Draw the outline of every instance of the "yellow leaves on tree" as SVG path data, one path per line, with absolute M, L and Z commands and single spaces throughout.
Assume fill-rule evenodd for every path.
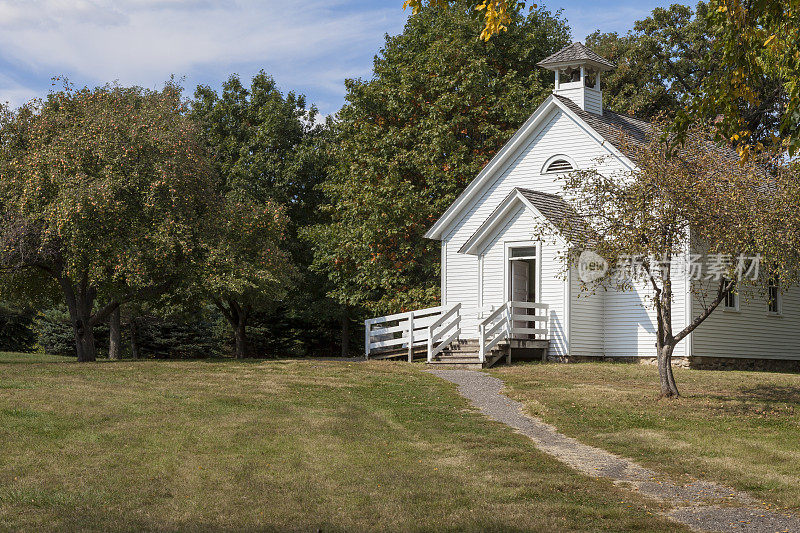
M 503 0 L 479 0 L 475 6 L 476 10 L 484 13 L 485 26 L 480 35 L 481 40 L 488 41 L 491 37 L 507 30 L 507 26 L 511 21 L 510 13 L 519 5 L 519 1 Z M 422 0 L 404 0 L 403 9 L 410 8 L 414 14 L 418 13 L 425 5 L 432 7 L 439 7 L 443 8 L 449 5 L 449 0 L 429 0 L 427 3 Z M 531 4 L 530 9 L 535 9 L 537 5 Z

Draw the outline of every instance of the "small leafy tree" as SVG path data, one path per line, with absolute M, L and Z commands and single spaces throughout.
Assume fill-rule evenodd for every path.
M 618 276 L 607 276 L 584 284 L 585 290 L 596 290 L 601 286 L 629 291 L 636 284 L 649 291 L 657 322 L 656 343 L 661 397 L 676 397 L 679 393 L 671 368 L 672 355 L 677 344 L 703 323 L 731 291 L 741 291 L 747 283 L 762 284 L 764 279 L 754 282 L 746 278 L 736 259 L 741 253 L 748 257 L 762 256 L 761 270 L 779 278 L 784 288 L 797 281 L 798 237 L 800 204 L 797 183 L 785 176 L 770 175 L 754 164 L 739 165 L 735 151 L 712 144 L 710 132 L 697 129 L 690 131 L 685 144 L 676 153 L 660 136 L 663 127 L 654 129 L 645 143 L 622 137 L 620 141 L 635 158 L 636 170 L 615 175 L 603 175 L 597 170 L 575 171 L 565 181 L 565 195 L 575 208 L 575 215 L 566 223 L 576 225 L 567 263 L 575 265 L 585 250 L 593 250 L 612 265 L 625 268 L 635 257 L 638 271 L 624 271 Z M 690 290 L 699 304 L 699 312 L 679 331 L 673 327 L 674 272 L 687 253 L 689 242 L 693 254 L 702 252 L 709 256 L 732 258 L 711 282 L 693 283 Z
M 217 204 L 214 177 L 192 123 L 186 118 L 179 87 L 170 82 L 160 91 L 110 85 L 93 89 L 66 87 L 5 115 L 0 130 L 0 268 L 15 280 L 13 286 L 18 290 L 32 293 L 44 287 L 57 287 L 67 305 L 79 362 L 97 358 L 93 330 L 123 303 L 160 293 L 178 282 L 187 266 L 200 258 L 204 223 Z
M 283 209 L 272 202 L 260 203 L 229 196 L 223 205 L 222 215 L 210 240 L 208 257 L 205 264 L 201 266 L 198 286 L 202 293 L 211 299 L 233 329 L 235 340 L 235 356 L 240 359 L 251 355 L 247 334 L 247 326 L 254 309 L 273 304 L 283 296 L 295 271 L 289 256 L 285 249 L 285 232 L 288 221 Z

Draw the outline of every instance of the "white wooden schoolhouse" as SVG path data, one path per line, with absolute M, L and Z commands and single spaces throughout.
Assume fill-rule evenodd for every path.
M 545 354 L 548 359 L 566 361 L 587 358 L 655 358 L 656 322 L 647 287 L 626 291 L 606 290 L 591 294 L 581 288 L 575 269 L 566 269 L 562 253 L 570 246 L 569 235 L 559 234 L 559 222 L 570 208 L 561 196 L 563 177 L 572 170 L 594 168 L 603 174 L 634 169 L 636 163 L 619 142 L 620 132 L 632 139 L 643 140 L 651 124 L 603 109 L 601 82 L 603 73 L 615 68 L 613 64 L 577 42 L 541 61 L 538 65 L 555 73 L 555 89 L 428 231 L 424 237 L 441 241 L 441 306 L 366 320 L 365 351 L 369 357 L 424 354 L 428 362 L 487 366 L 514 353 Z M 800 359 L 800 304 L 796 291 L 783 292 L 775 286 L 772 300 L 730 298 L 675 350 L 675 358 Z M 674 280 L 673 329 L 679 331 L 698 310 L 688 276 Z M 535 236 L 534 228 L 551 224 L 555 238 L 543 240 Z

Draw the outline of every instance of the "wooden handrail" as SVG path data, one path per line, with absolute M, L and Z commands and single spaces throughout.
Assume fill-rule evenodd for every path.
M 374 349 L 408 346 L 408 360 L 412 361 L 414 346 L 424 345 L 428 339 L 430 326 L 437 328 L 462 307 L 458 303 L 455 307 L 438 306 L 401 313 L 397 313 L 365 320 L 365 356 L 367 360 Z
M 460 316 L 461 303 L 458 303 L 428 327 L 428 340 L 427 361 L 431 362 L 435 356 L 439 354 L 444 348 L 457 339 L 461 332 L 460 326 L 461 314 Z M 444 324 L 450 317 L 455 317 L 448 325 L 436 334 L 435 330 Z M 447 338 L 437 346 L 433 346 L 437 341 L 453 330 L 456 329 Z
M 481 325 L 487 325 L 492 321 L 499 316 L 500 313 L 506 310 L 506 304 L 504 304 L 494 311 L 487 317 L 480 322 Z
M 366 320 L 365 323 L 367 322 L 371 325 L 390 321 L 405 318 L 412 313 L 413 313 L 415 317 L 420 317 L 424 315 L 439 313 L 446 307 L 442 306 L 433 307 L 417 310 L 378 317 Z
M 534 302 L 507 301 L 479 323 L 479 360 L 485 363 L 487 352 L 504 339 L 511 337 L 515 334 L 540 335 L 547 338 L 549 328 L 548 321 L 549 304 Z M 529 328 L 514 328 L 514 321 L 523 322 L 543 323 L 541 327 Z M 515 309 L 526 309 L 543 310 L 544 314 L 533 314 L 529 315 L 516 313 Z M 499 318 L 501 319 L 495 323 L 491 324 Z
M 445 313 L 440 316 L 436 321 L 429 325 L 429 330 L 433 331 L 433 330 L 441 325 L 445 321 L 453 315 L 453 313 L 458 312 L 461 308 L 461 303 L 458 303 Z

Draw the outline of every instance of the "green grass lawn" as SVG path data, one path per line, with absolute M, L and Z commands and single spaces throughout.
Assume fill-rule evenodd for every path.
M 63 358 L 1 354 L 0 369 L 0 530 L 300 530 L 304 531 L 385 530 L 501 530 L 520 531 L 617 530 L 675 531 L 680 529 L 654 514 L 658 510 L 607 482 L 582 476 L 536 450 L 528 439 L 482 417 L 457 394 L 453 386 L 422 371 L 422 365 L 299 361 L 155 361 L 78 364 Z
M 658 370 L 652 366 L 604 363 L 569 364 L 520 364 L 496 369 L 491 372 L 506 381 L 509 396 L 524 402 L 529 412 L 555 425 L 562 431 L 583 441 L 634 459 L 644 464 L 678 476 L 686 473 L 700 478 L 714 480 L 748 491 L 764 501 L 800 509 L 800 375 L 758 372 L 691 370 L 675 369 L 675 377 L 683 398 L 658 401 Z

